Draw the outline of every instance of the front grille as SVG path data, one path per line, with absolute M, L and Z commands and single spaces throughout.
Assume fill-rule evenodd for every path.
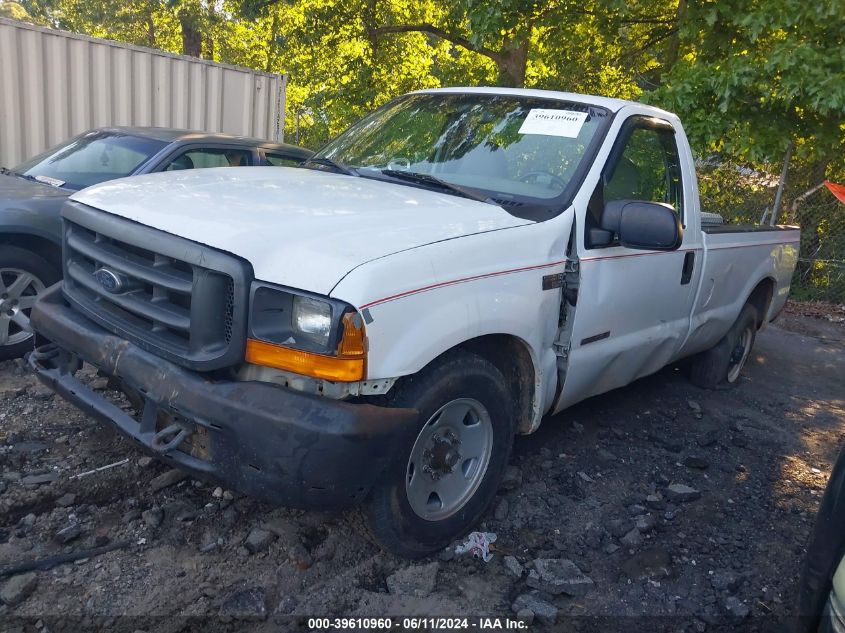
M 247 290 L 252 275 L 249 265 L 234 257 L 199 244 L 69 201 L 63 209 L 65 294 L 70 301 L 107 329 L 123 336 L 142 347 L 183 365 L 198 369 L 214 369 L 233 364 L 242 358 L 245 334 Z M 97 277 L 103 275 L 121 285 L 116 289 Z

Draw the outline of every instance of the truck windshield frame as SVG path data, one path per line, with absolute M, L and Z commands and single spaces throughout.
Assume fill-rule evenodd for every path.
M 471 93 L 423 93 L 404 95 L 388 103 L 353 125 L 317 152 L 314 159 L 325 159 L 344 165 L 357 176 L 450 193 L 445 187 L 426 183 L 426 177 L 432 177 L 470 193 L 476 198 L 498 205 L 514 216 L 539 221 L 555 217 L 569 207 L 606 135 L 613 117 L 608 109 L 594 105 L 548 97 Z M 397 171 L 423 176 L 419 178 L 398 178 Z

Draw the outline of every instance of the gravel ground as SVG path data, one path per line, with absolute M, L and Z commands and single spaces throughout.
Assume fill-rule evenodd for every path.
M 381 552 L 358 531 L 354 514 L 307 513 L 270 507 L 169 470 L 49 392 L 15 362 L 0 363 L 0 566 L 103 546 L 118 549 L 44 570 L 0 579 L 0 630 L 78 630 L 85 624 L 114 630 L 179 631 L 198 621 L 183 616 L 212 616 L 215 627 L 271 631 L 308 624 L 290 615 L 325 617 L 471 615 L 524 618 L 536 629 L 655 631 L 781 630 L 777 617 L 788 615 L 813 516 L 837 449 L 845 439 L 845 325 L 792 311 L 761 335 L 741 386 L 729 392 L 706 392 L 688 384 L 682 368 L 671 368 L 548 419 L 535 435 L 518 438 L 506 483 L 479 529 L 497 534 L 489 563 L 448 549 L 432 559 L 411 564 Z M 105 380 L 84 369 L 93 388 L 106 390 Z M 114 467 L 81 476 L 86 471 L 117 463 Z

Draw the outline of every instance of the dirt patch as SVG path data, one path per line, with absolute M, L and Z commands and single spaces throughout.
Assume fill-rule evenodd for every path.
M 578 630 L 595 630 L 577 616 L 607 616 L 625 631 L 763 630 L 778 616 L 788 615 L 805 545 L 832 460 L 845 437 L 845 327 L 790 311 L 780 324 L 761 334 L 741 386 L 729 392 L 706 392 L 690 385 L 682 368 L 670 368 L 630 386 L 590 400 L 546 421 L 535 435 L 518 438 L 508 480 L 479 529 L 497 534 L 491 562 L 455 555 L 451 547 L 432 559 L 411 564 L 383 553 L 359 533 L 353 514 L 305 513 L 264 505 L 187 477 L 153 492 L 152 481 L 169 470 L 46 390 L 16 363 L 0 363 L 0 566 L 128 540 L 128 547 L 36 573 L 36 585 L 27 577 L 18 604 L 0 607 L 0 619 L 18 616 L 44 620 L 60 615 L 128 630 L 181 631 L 185 616 L 221 615 L 234 627 L 273 631 L 292 614 L 301 616 L 476 615 L 534 617 L 532 627 L 549 628 L 569 617 Z M 96 389 L 106 390 L 105 381 L 86 369 L 84 379 Z M 72 477 L 128 458 L 128 462 L 77 478 Z

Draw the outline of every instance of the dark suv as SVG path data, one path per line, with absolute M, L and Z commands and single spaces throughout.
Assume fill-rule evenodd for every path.
M 843 447 L 833 470 L 820 506 L 813 535 L 808 549 L 799 589 L 797 625 L 792 633 L 845 633 L 845 447 Z
M 33 346 L 28 315 L 37 295 L 61 277 L 61 221 L 59 212 L 64 200 L 76 191 L 95 184 L 122 177 L 155 172 L 214 167 L 257 166 L 295 166 L 311 156 L 312 152 L 295 146 L 250 138 L 163 128 L 114 127 L 91 130 L 13 168 L 0 167 L 0 361 L 20 356 Z

